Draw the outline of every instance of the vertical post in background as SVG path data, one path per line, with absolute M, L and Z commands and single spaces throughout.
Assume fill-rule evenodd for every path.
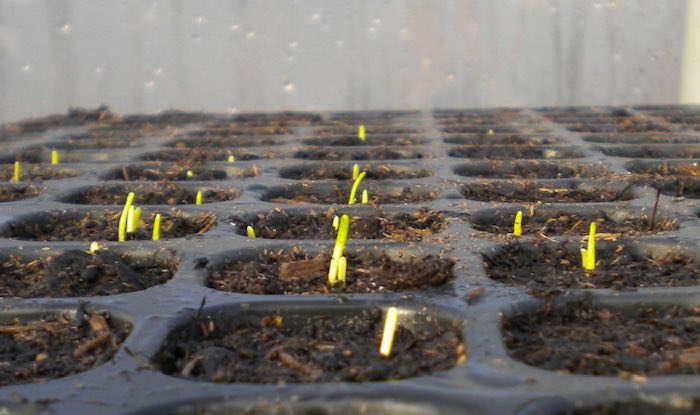
M 700 104 L 700 0 L 687 0 L 686 7 L 686 17 L 682 64 L 682 70 L 681 89 L 679 92 L 679 99 L 682 104 Z

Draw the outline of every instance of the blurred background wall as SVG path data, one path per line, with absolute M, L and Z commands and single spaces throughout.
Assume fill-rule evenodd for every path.
M 93 107 L 104 103 L 117 112 L 151 112 L 171 108 L 225 112 L 264 110 L 344 110 L 450 107 L 530 106 L 590 104 L 669 103 L 679 102 L 687 10 L 692 0 L 441 0 L 15 0 L 0 0 L 0 122 L 57 112 L 74 106 Z

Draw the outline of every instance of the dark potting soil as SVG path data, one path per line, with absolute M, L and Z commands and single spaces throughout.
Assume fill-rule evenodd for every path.
M 553 136 L 543 135 L 502 134 L 484 135 L 486 134 L 471 134 L 459 136 L 447 137 L 443 139 L 444 143 L 451 144 L 476 145 L 548 145 L 561 143 L 561 139 Z
M 572 162 L 543 161 L 531 160 L 523 160 L 521 161 L 498 161 L 471 163 L 460 166 L 455 169 L 456 174 L 469 177 L 526 179 L 531 178 L 545 179 L 568 178 L 582 178 L 601 177 L 610 174 L 608 170 L 604 167 L 596 164 L 588 164 Z
M 596 268 L 593 272 L 585 272 L 581 264 L 580 250 L 578 246 L 552 243 L 541 243 L 535 247 L 530 244 L 512 243 L 491 254 L 484 255 L 484 262 L 489 278 L 510 285 L 531 287 L 535 293 L 558 289 L 602 288 L 624 289 L 650 287 L 690 286 L 698 284 L 697 276 L 700 272 L 700 266 L 689 257 L 674 253 L 659 257 L 653 257 L 635 254 L 625 250 L 623 246 L 611 244 L 606 247 L 599 247 L 597 251 Z
M 72 199 L 67 201 L 71 203 L 99 205 L 123 205 L 129 192 L 133 190 L 135 194 L 134 205 L 195 205 L 197 190 L 180 187 L 176 182 L 158 182 L 148 186 L 139 186 L 122 190 L 107 186 L 95 186 L 76 194 Z M 236 189 L 202 189 L 202 203 L 210 203 L 231 200 L 237 198 L 241 193 Z
M 590 407 L 566 410 L 561 412 L 558 412 L 554 415 L 697 415 L 700 411 L 700 402 L 697 398 L 693 399 L 683 399 L 679 397 L 670 399 L 656 399 L 652 395 L 647 399 L 642 399 L 635 401 L 618 402 L 601 404 Z
M 632 161 L 625 166 L 631 172 L 637 174 L 664 176 L 700 176 L 700 167 L 697 162 L 678 162 L 672 163 L 664 162 L 645 164 Z
M 66 313 L 28 321 L 15 320 L 0 325 L 0 354 L 5 364 L 0 365 L 0 382 L 1 386 L 29 383 L 38 383 L 82 372 L 106 363 L 115 353 L 130 331 L 130 327 L 113 324 L 108 313 L 89 313 L 79 309 L 76 317 Z
M 182 181 L 189 180 L 193 181 L 206 180 L 223 180 L 227 178 L 227 174 L 225 170 L 209 169 L 195 166 L 179 165 L 147 166 L 129 165 L 113 171 L 106 175 L 104 179 L 111 180 L 117 180 L 132 181 L 136 180 L 155 181 L 163 180 L 168 181 Z M 188 170 L 194 174 L 190 177 L 187 174 Z
M 116 211 L 90 214 L 73 211 L 47 213 L 40 217 L 23 220 L 9 225 L 4 234 L 7 237 L 26 240 L 51 241 L 118 241 L 118 228 L 121 211 Z M 197 234 L 203 234 L 212 228 L 217 222 L 214 214 L 205 212 L 190 216 L 184 216 L 181 211 L 171 210 L 162 212 L 160 231 L 161 239 L 176 238 Z M 146 217 L 142 217 L 137 231 L 126 235 L 126 240 L 150 240 L 152 236 L 152 227 L 155 216 L 155 212 Z
M 417 257 L 407 254 L 403 257 L 394 258 L 383 252 L 374 252 L 346 253 L 347 265 L 346 285 L 338 284 L 330 286 L 327 280 L 330 261 L 330 254 L 311 256 L 296 246 L 291 252 L 277 251 L 265 251 L 256 260 L 227 261 L 222 268 L 210 270 L 207 282 L 207 286 L 223 291 L 256 294 L 313 294 L 336 293 L 370 293 L 415 290 L 444 285 L 454 278 L 453 269 L 455 262 L 451 259 L 433 255 Z
M 369 136 L 363 141 L 359 140 L 357 135 L 348 135 L 344 136 L 331 136 L 309 139 L 304 141 L 304 144 L 318 146 L 380 146 L 384 145 L 389 146 L 407 146 L 426 143 L 428 141 L 424 138 L 402 135 Z
M 322 164 L 315 166 L 298 166 L 286 168 L 281 171 L 280 176 L 284 178 L 306 180 L 322 180 L 326 179 L 345 180 L 352 180 L 352 166 L 339 166 Z M 360 170 L 366 173 L 365 179 L 372 180 L 403 179 L 408 179 L 428 177 L 432 174 L 428 169 L 422 168 L 403 166 L 377 165 L 360 166 Z
M 105 251 L 98 251 L 94 253 L 78 250 L 68 250 L 61 254 L 44 258 L 28 259 L 13 255 L 0 262 L 0 296 L 28 298 L 54 297 L 102 296 L 138 291 L 164 283 L 172 277 L 177 268 L 177 263 L 136 263 L 126 255 Z
M 597 149 L 608 156 L 633 158 L 654 159 L 691 159 L 700 157 L 700 146 L 696 145 L 692 147 L 665 147 L 661 148 L 639 145 L 635 145 L 627 147 L 602 147 Z
M 31 165 L 21 164 L 20 169 L 20 182 L 27 181 L 33 181 L 52 180 L 68 178 L 77 176 L 81 174 L 76 171 L 59 168 L 46 167 L 37 165 Z M 0 166 L 0 181 L 11 181 L 14 174 L 14 166 L 12 164 L 8 165 Z
M 330 149 L 319 148 L 315 149 L 308 149 L 299 151 L 294 154 L 295 158 L 314 160 L 388 160 L 411 159 L 424 159 L 427 155 L 423 152 L 414 150 L 400 149 L 395 149 L 383 147 L 377 147 L 363 150 L 341 151 Z
M 528 182 L 507 182 L 503 183 L 478 183 L 465 185 L 462 189 L 463 196 L 467 199 L 479 201 L 512 203 L 521 202 L 561 203 L 580 202 L 585 203 L 594 202 L 606 202 L 630 200 L 634 197 L 631 186 L 620 189 L 609 187 L 581 187 L 576 183 L 554 187 L 548 185 Z
M 224 148 L 262 146 L 274 146 L 281 143 L 281 141 L 272 137 L 246 137 L 230 136 L 208 135 L 203 135 L 198 137 L 194 136 L 189 136 L 186 138 L 180 138 L 167 144 L 168 147 L 185 149 L 190 148 Z
M 152 161 L 172 162 L 193 163 L 201 163 L 213 161 L 227 161 L 230 156 L 234 156 L 236 161 L 242 161 L 275 158 L 277 154 L 270 151 L 252 152 L 248 149 L 231 149 L 194 147 L 185 149 L 170 149 L 146 154 L 140 157 L 141 160 Z
M 623 219 L 612 219 L 604 210 L 589 214 L 581 214 L 562 212 L 557 212 L 541 214 L 535 213 L 534 217 L 523 211 L 522 228 L 522 235 L 543 235 L 547 236 L 568 235 L 586 235 L 589 231 L 589 225 L 592 221 L 596 221 L 598 234 L 621 234 L 631 236 L 647 233 L 652 233 L 678 229 L 677 221 L 664 217 L 657 217 L 652 230 L 651 223 L 651 218 L 644 216 L 627 217 Z M 477 230 L 500 235 L 512 234 L 513 228 L 514 215 L 499 215 L 477 222 L 473 220 L 472 225 Z
M 622 117 L 611 124 L 601 124 L 593 122 L 579 122 L 571 124 L 568 128 L 569 130 L 577 132 L 590 132 L 594 133 L 603 132 L 665 132 L 670 131 L 669 128 L 662 126 L 651 121 L 632 118 L 633 117 Z
M 297 204 L 347 204 L 349 196 L 350 186 L 338 186 L 327 191 L 314 191 L 314 189 L 298 188 L 293 188 L 286 191 L 282 194 L 272 197 L 266 200 L 274 203 Z M 389 189 L 385 191 L 369 189 L 369 194 L 370 204 L 384 204 L 419 203 L 433 200 L 437 197 L 437 193 L 431 192 L 416 192 L 409 187 L 405 187 L 399 192 L 393 192 Z M 361 184 L 358 194 L 361 194 L 362 186 Z
M 440 213 L 423 208 L 414 213 L 386 214 L 378 209 L 370 215 L 357 217 L 351 215 L 349 233 L 348 237 L 352 240 L 357 239 L 387 239 L 403 242 L 414 242 L 433 235 L 445 229 L 446 223 L 443 217 Z M 261 212 L 251 221 L 246 221 L 235 217 L 230 219 L 237 228 L 239 234 L 246 235 L 247 226 L 253 226 L 257 237 L 269 239 L 335 239 L 337 233 L 332 226 L 333 218 L 339 213 L 334 209 L 323 211 L 306 211 L 295 214 L 289 214 L 284 211 L 276 209 L 266 214 Z
M 123 148 L 142 145 L 142 138 L 123 135 L 101 131 L 99 132 L 91 132 L 79 135 L 71 135 L 52 145 L 55 149 L 100 149 Z
M 663 306 L 640 303 L 624 308 L 593 304 L 589 297 L 557 307 L 547 304 L 536 312 L 516 315 L 504 319 L 502 329 L 506 345 L 511 356 L 530 365 L 549 370 L 559 370 L 588 375 L 647 376 L 690 374 L 695 375 L 700 373 L 700 362 L 697 339 L 700 334 L 700 308 L 691 309 L 678 306 Z
M 583 154 L 578 151 L 568 148 L 551 148 L 536 146 L 478 146 L 473 146 L 455 147 L 448 151 L 448 155 L 452 157 L 460 157 L 476 159 L 501 160 L 540 159 L 553 159 L 576 158 L 583 157 Z
M 47 189 L 32 186 L 24 185 L 11 185 L 9 186 L 0 186 L 0 202 L 8 202 L 27 199 L 32 198 L 38 196 L 43 193 Z
M 170 336 L 157 358 L 157 364 L 164 373 L 218 383 L 291 383 L 383 381 L 423 375 L 452 368 L 466 361 L 466 351 L 458 321 L 450 325 L 431 322 L 427 328 L 408 328 L 399 320 L 391 355 L 387 358 L 381 357 L 378 352 L 383 326 L 383 311 L 373 308 L 352 315 L 336 316 L 314 315 L 307 317 L 297 317 L 298 321 L 289 322 L 283 314 L 270 314 L 254 322 L 241 322 L 234 319 L 218 324 L 213 321 L 196 321 Z

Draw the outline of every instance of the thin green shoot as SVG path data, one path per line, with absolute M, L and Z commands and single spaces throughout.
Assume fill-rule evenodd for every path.
M 187 178 L 193 178 L 194 174 L 192 171 L 193 170 L 187 170 L 186 175 Z
M 365 188 L 362 193 L 361 199 L 361 203 L 364 204 L 368 204 L 369 200 L 368 192 Z
M 90 245 L 88 252 L 91 253 L 95 253 L 101 250 L 104 250 L 105 248 L 104 244 L 102 244 L 98 242 L 92 242 Z
M 202 203 L 203 195 L 201 191 L 198 191 L 195 198 L 195 204 L 197 205 L 201 205 Z
M 19 182 L 20 180 L 21 166 L 19 161 L 15 161 L 14 165 L 13 176 L 11 180 L 13 182 Z
M 338 261 L 337 270 L 337 281 L 344 285 L 346 281 L 347 265 L 347 259 L 345 256 L 341 256 Z
M 352 180 L 356 180 L 360 173 L 359 166 L 358 164 L 354 164 L 353 166 L 352 175 Z
M 132 206 L 130 206 L 127 218 L 127 233 L 132 233 L 137 231 L 140 220 L 141 212 L 141 208 L 139 207 Z
M 120 218 L 118 228 L 118 241 L 122 242 L 125 241 L 126 237 L 127 221 L 130 208 L 133 204 L 134 199 L 135 195 L 134 192 L 130 192 L 127 196 Z
M 54 165 L 59 164 L 60 162 L 60 158 L 59 153 L 58 151 L 54 149 L 51 153 L 51 164 Z
M 343 255 L 348 234 L 350 221 L 348 215 L 341 215 L 340 222 L 335 245 L 333 251 L 329 268 L 328 279 L 329 283 L 331 286 L 335 285 L 338 280 L 338 267 L 340 259 Z
M 339 221 L 340 219 L 336 214 L 333 219 L 332 226 L 337 233 L 339 226 Z
M 515 216 L 513 230 L 513 235 L 517 237 L 521 236 L 522 234 L 522 219 L 523 215 L 522 211 L 518 211 Z
M 161 218 L 161 214 L 156 214 L 153 225 L 152 236 L 152 241 L 156 241 L 160 240 L 160 232 Z
M 355 180 L 351 188 L 351 189 L 348 202 L 349 205 L 352 205 L 356 203 L 356 194 L 361 181 L 363 180 L 366 175 L 366 172 L 361 172 Z
M 364 124 L 362 124 L 358 126 L 358 138 L 359 140 L 364 142 L 366 139 L 366 130 Z
M 592 222 L 589 228 L 589 232 L 587 244 L 587 249 L 581 248 L 582 266 L 587 271 L 594 271 L 596 264 L 596 222 Z
M 246 229 L 247 237 L 251 239 L 255 239 L 256 237 L 255 231 L 253 227 L 249 225 Z
M 379 353 L 383 357 L 389 357 L 391 354 L 394 338 L 398 323 L 398 309 L 395 307 L 389 307 L 386 314 L 382 335 Z
M 234 155 L 229 155 L 227 159 L 227 162 L 230 163 L 234 163 L 236 160 Z

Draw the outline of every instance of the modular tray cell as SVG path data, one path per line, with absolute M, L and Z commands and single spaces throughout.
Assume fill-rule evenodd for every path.
M 700 350 L 694 337 L 700 330 L 700 168 L 700 107 L 653 106 L 311 113 L 298 112 L 219 115 L 171 111 L 156 115 L 114 115 L 106 107 L 0 125 L 0 275 L 1 409 L 10 414 L 471 414 L 520 415 L 698 413 L 700 398 Z M 350 219 L 349 234 L 343 255 L 347 262 L 346 284 L 327 282 L 339 224 L 345 214 Z M 398 321 L 394 343 L 387 357 L 378 353 L 388 308 L 397 307 Z M 123 204 L 131 191 L 141 217 L 119 243 Z M 587 249 L 591 222 L 597 223 L 595 270 L 583 270 L 581 248 Z M 515 216 L 522 215 L 521 236 L 514 235 Z M 161 219 L 159 240 L 153 233 L 157 216 Z M 358 136 L 359 125 L 365 125 L 365 140 Z

